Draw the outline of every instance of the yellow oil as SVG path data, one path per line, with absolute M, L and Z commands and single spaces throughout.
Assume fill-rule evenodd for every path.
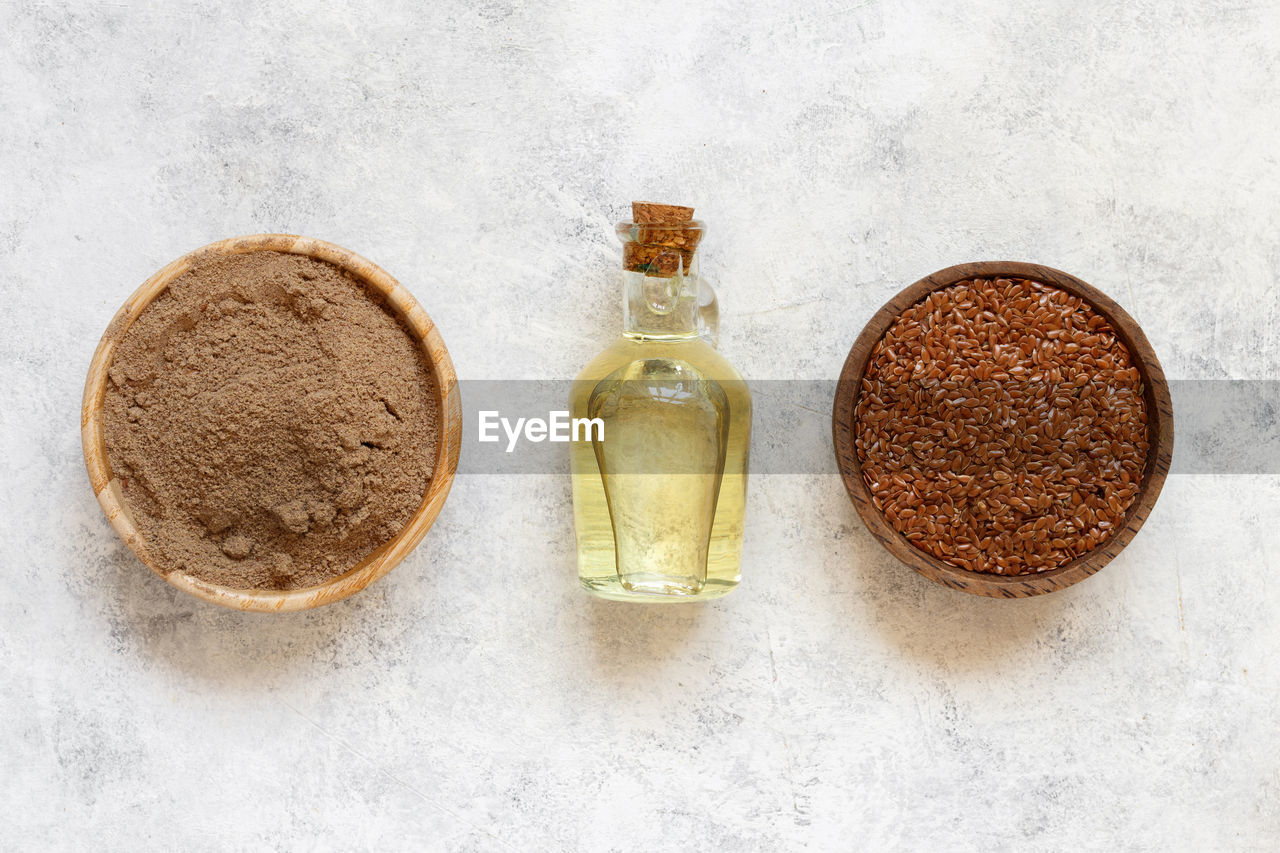
M 571 411 L 574 418 L 600 418 L 604 435 L 570 445 L 580 583 L 593 594 L 610 599 L 657 602 L 711 599 L 727 593 L 739 584 L 751 417 L 751 396 L 740 374 L 713 348 L 697 337 L 623 337 L 593 360 L 578 377 L 571 392 Z

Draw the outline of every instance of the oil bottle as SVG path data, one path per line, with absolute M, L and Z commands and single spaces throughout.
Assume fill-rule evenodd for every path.
M 697 248 L 705 229 L 691 208 L 635 202 L 632 221 L 616 226 L 623 245 L 624 328 L 621 337 L 585 367 L 571 386 L 572 417 L 601 420 L 604 429 L 591 431 L 591 441 L 575 441 L 570 449 L 580 584 L 603 598 L 643 602 L 677 602 L 715 598 L 730 592 L 739 583 L 751 421 L 751 396 L 743 378 L 713 346 L 718 329 L 714 293 L 700 275 Z

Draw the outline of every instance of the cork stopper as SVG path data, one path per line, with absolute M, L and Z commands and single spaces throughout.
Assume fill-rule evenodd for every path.
M 694 208 L 647 202 L 632 202 L 634 224 L 639 226 L 636 241 L 624 244 L 624 269 L 643 272 L 648 276 L 671 277 L 682 268 L 687 273 L 702 232 L 693 220 Z
M 639 224 L 651 224 L 676 225 L 692 221 L 694 208 L 674 205 L 670 205 L 647 202 L 632 202 L 633 221 Z

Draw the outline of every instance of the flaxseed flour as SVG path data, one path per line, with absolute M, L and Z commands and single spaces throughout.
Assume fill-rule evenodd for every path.
M 342 574 L 401 531 L 422 500 L 433 474 L 441 424 L 430 367 L 418 344 L 373 291 L 331 263 L 276 251 L 202 257 L 141 314 L 124 338 L 114 358 L 105 400 L 103 433 L 109 459 L 135 523 L 157 564 L 168 570 L 181 569 L 205 581 L 237 588 L 294 589 L 317 585 Z

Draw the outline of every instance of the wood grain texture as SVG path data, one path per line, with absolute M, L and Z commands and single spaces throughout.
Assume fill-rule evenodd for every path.
M 338 601 L 362 589 L 389 572 L 418 545 L 439 514 L 456 474 L 461 444 L 462 415 L 456 376 L 449 353 L 433 322 L 408 291 L 384 270 L 358 254 L 324 241 L 287 234 L 259 234 L 218 241 L 174 260 L 146 280 L 118 311 L 100 341 L 89 368 L 81 410 L 81 433 L 86 469 L 101 508 L 120 537 L 147 567 L 176 587 L 206 601 L 234 609 L 270 612 L 303 610 Z M 126 332 L 146 307 L 191 266 L 196 257 L 208 254 L 240 254 L 258 251 L 276 251 L 309 256 L 329 262 L 357 277 L 382 296 L 403 321 L 427 357 L 433 373 L 441 417 L 441 432 L 434 474 L 421 503 L 401 532 L 344 574 L 320 586 L 287 591 L 238 589 L 212 584 L 181 571 L 168 571 L 154 562 L 131 517 L 117 478 L 113 474 L 102 437 L 102 412 L 112 359 Z
M 833 411 L 833 440 L 837 460 L 846 488 L 869 531 L 890 553 L 932 581 L 969 593 L 998 598 L 1022 598 L 1060 590 L 1091 576 L 1113 559 L 1133 538 L 1153 509 L 1170 468 L 1174 439 L 1173 409 L 1165 376 L 1152 347 L 1138 325 L 1118 304 L 1089 284 L 1060 270 L 1028 263 L 999 261 L 962 264 L 946 268 L 914 283 L 896 295 L 874 315 L 853 344 L 840 375 Z M 1125 522 L 1104 544 L 1060 567 L 1042 573 L 1007 576 L 982 573 L 957 568 L 915 547 L 877 510 L 862 475 L 862 467 L 855 448 L 854 419 L 861 383 L 872 349 L 902 311 L 924 298 L 931 292 L 971 278 L 1026 278 L 1054 285 L 1086 301 L 1107 318 L 1131 354 L 1142 377 L 1148 417 L 1149 449 L 1139 494 L 1126 515 Z

